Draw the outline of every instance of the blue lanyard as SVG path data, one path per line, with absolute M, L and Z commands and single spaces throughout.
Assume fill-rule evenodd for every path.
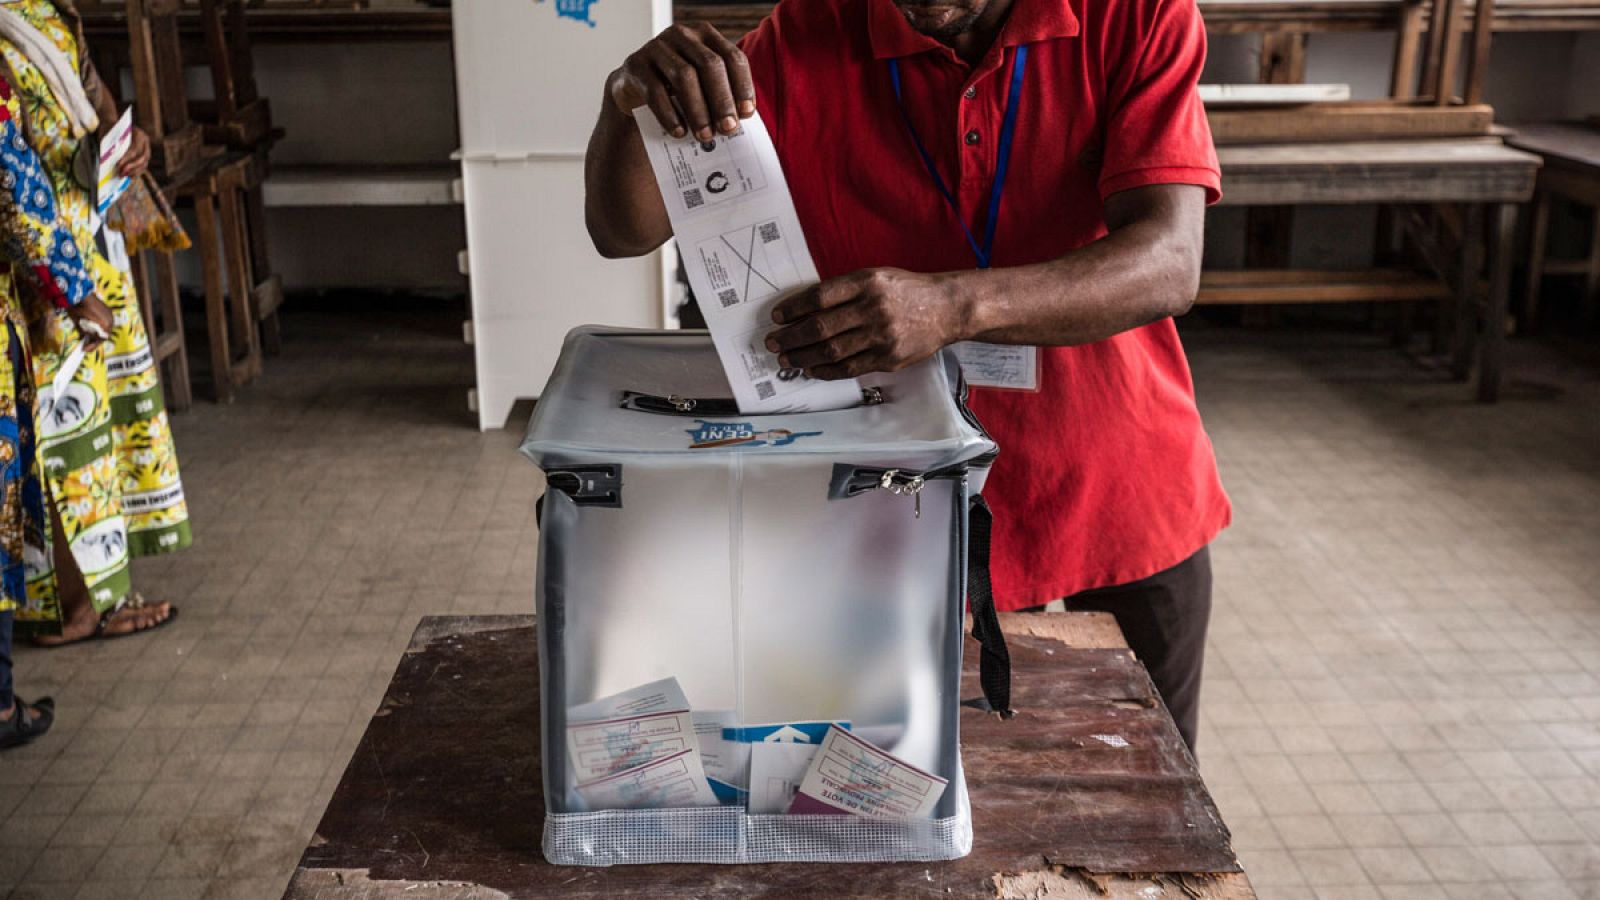
M 939 173 L 935 163 L 913 125 L 903 99 L 898 59 L 888 60 L 890 77 L 901 116 L 926 169 L 957 219 L 976 257 L 980 269 L 989 269 L 1009 162 L 1028 51 L 1026 44 L 1015 48 L 1006 106 L 997 152 L 997 159 L 989 203 L 984 242 L 980 245 L 965 221 L 956 198 Z

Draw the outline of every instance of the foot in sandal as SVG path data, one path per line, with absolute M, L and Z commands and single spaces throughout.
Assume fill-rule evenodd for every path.
M 36 646 L 51 648 L 89 640 L 119 638 L 154 630 L 171 623 L 177 617 L 178 609 L 169 602 L 149 603 L 139 594 L 135 593 L 120 607 L 97 617 L 92 614 L 92 606 L 88 615 L 78 615 L 68 621 L 62 635 L 33 638 Z
M 43 698 L 29 705 L 19 697 L 15 697 L 12 707 L 0 714 L 0 751 L 30 743 L 48 731 L 54 720 L 54 701 L 50 698 Z

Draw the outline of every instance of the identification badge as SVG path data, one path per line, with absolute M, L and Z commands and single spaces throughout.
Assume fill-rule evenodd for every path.
M 1038 391 L 1039 348 L 1035 346 L 993 344 L 969 341 L 955 344 L 953 348 L 962 368 L 964 376 L 969 385 L 976 387 L 1028 391 Z

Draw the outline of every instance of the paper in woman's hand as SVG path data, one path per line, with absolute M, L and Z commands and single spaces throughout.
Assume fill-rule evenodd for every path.
M 101 140 L 97 176 L 97 212 L 102 219 L 106 212 L 128 189 L 132 179 L 117 172 L 119 164 L 130 148 L 132 139 L 132 107 L 129 107 Z

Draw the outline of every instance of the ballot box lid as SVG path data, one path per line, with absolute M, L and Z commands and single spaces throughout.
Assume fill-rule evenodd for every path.
M 537 405 L 520 450 L 541 467 L 603 460 L 625 454 L 728 454 L 853 456 L 860 462 L 883 460 L 930 471 L 992 456 L 996 447 L 962 404 L 959 365 L 947 352 L 898 373 L 863 379 L 863 384 L 883 401 L 835 411 L 765 415 L 741 415 L 732 404 L 732 392 L 707 331 L 643 331 L 584 326 L 569 332 L 553 373 Z

